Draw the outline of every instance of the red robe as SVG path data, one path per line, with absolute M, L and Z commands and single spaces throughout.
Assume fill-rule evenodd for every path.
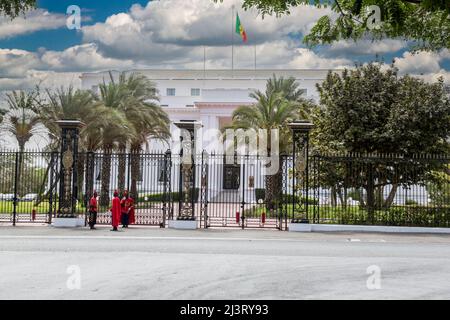
M 129 224 L 133 224 L 135 223 L 135 219 L 134 200 L 130 197 L 126 198 L 121 199 L 122 214 L 127 214 L 129 215 L 128 220 L 129 218 L 128 222 Z
M 97 212 L 98 208 L 97 210 L 97 198 L 93 196 L 90 200 L 90 210 L 93 212 Z
M 134 204 L 134 200 L 130 197 L 129 199 L 128 197 L 129 214 L 129 224 L 134 224 L 135 222 L 135 213 Z
M 114 227 L 118 227 L 121 219 L 121 202 L 119 198 L 118 197 L 114 197 L 112 201 L 112 206 L 111 210 L 112 214 L 112 226 Z

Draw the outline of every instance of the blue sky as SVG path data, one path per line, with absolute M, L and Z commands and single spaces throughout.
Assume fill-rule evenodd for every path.
M 51 12 L 65 14 L 68 7 L 73 4 L 78 5 L 82 10 L 91 20 L 83 22 L 83 25 L 90 25 L 99 22 L 105 21 L 107 17 L 120 12 L 127 12 L 130 7 L 134 4 L 146 5 L 148 0 L 105 0 L 96 1 L 88 0 L 38 0 L 38 7 L 43 8 Z M 44 47 L 50 50 L 62 50 L 70 46 L 81 43 L 81 33 L 74 30 L 70 30 L 66 28 L 59 28 L 61 29 L 43 31 L 4 40 L 0 40 L 0 47 L 5 48 L 16 48 L 25 50 L 34 51 L 41 47 Z
M 26 19 L 20 18 L 13 21 L 0 17 L 0 91 L 30 87 L 38 81 L 61 84 L 73 81 L 80 73 L 114 69 L 123 70 L 138 68 L 203 68 L 203 47 L 207 49 L 207 68 L 227 69 L 231 67 L 231 5 L 235 4 L 239 8 L 240 0 L 227 0 L 217 5 L 210 0 L 164 0 L 150 2 L 146 0 L 74 0 L 38 0 L 38 10 L 28 13 Z M 377 42 L 366 40 L 355 43 L 351 41 L 342 41 L 329 46 L 321 46 L 311 49 L 304 46 L 301 40 L 321 16 L 331 13 L 329 9 L 318 9 L 309 5 L 293 9 L 291 15 L 280 18 L 268 17 L 263 20 L 256 12 L 239 9 L 240 19 L 249 37 L 249 43 L 243 45 L 235 35 L 235 68 L 254 68 L 254 47 L 256 46 L 258 68 L 329 69 L 351 67 L 356 63 L 366 62 L 378 59 L 390 65 L 394 57 L 401 72 L 421 76 L 430 81 L 442 75 L 450 82 L 450 54 L 448 50 L 436 53 L 411 54 L 407 43 L 398 39 L 388 39 Z M 81 30 L 68 30 L 65 24 L 67 7 L 74 4 L 81 6 L 83 20 Z

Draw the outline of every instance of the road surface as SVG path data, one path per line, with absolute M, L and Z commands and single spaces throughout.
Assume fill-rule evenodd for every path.
M 0 299 L 258 299 L 450 299 L 450 236 L 422 235 L 355 234 L 305 234 L 260 230 L 213 230 L 181 231 L 151 228 L 133 228 L 116 233 L 109 232 L 109 228 L 101 228 L 97 231 L 56 229 L 46 226 L 21 226 L 14 228 L 7 225 L 0 225 Z

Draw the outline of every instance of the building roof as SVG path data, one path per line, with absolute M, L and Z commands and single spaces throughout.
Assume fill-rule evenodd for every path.
M 266 79 L 270 78 L 274 75 L 286 77 L 293 77 L 299 79 L 324 79 L 326 75 L 329 71 L 341 72 L 343 69 L 255 69 L 237 69 L 233 70 L 227 69 L 187 70 L 189 69 L 133 69 L 125 72 L 129 73 L 136 72 L 146 75 L 149 79 L 158 80 L 199 80 L 203 79 L 214 80 L 229 79 L 238 80 L 261 79 Z M 103 72 L 87 73 L 83 73 L 81 78 L 99 77 L 108 77 L 109 71 L 101 71 Z M 111 71 L 116 76 L 121 71 Z

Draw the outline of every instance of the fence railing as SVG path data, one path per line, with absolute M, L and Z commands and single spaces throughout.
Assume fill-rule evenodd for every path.
M 314 205 L 312 214 L 314 222 L 319 223 L 354 224 L 361 224 L 405 226 L 450 227 L 450 157 L 445 155 L 420 155 L 408 157 L 397 155 L 316 155 L 311 157 L 311 183 L 313 187 L 310 191 Z
M 267 158 L 249 155 L 237 155 L 228 160 L 224 155 L 203 153 L 195 156 L 196 179 L 191 184 L 195 215 L 201 227 L 267 227 L 285 230 L 289 222 L 308 221 L 312 223 L 356 224 L 440 227 L 450 227 L 450 155 L 423 155 L 406 157 L 398 155 L 310 155 L 307 175 L 301 173 L 302 164 L 289 155 L 279 156 L 279 172 L 274 175 L 267 175 Z M 136 201 L 136 224 L 165 226 L 167 220 L 176 216 L 183 195 L 179 156 L 164 152 L 150 153 L 103 153 L 80 153 L 78 164 L 78 190 L 76 210 L 81 216 L 86 213 L 86 204 L 94 189 L 98 191 L 100 204 L 98 222 L 106 224 L 110 222 L 110 201 L 114 190 L 129 190 Z M 56 152 L 0 152 L 0 222 L 51 222 L 58 209 L 60 153 Z

